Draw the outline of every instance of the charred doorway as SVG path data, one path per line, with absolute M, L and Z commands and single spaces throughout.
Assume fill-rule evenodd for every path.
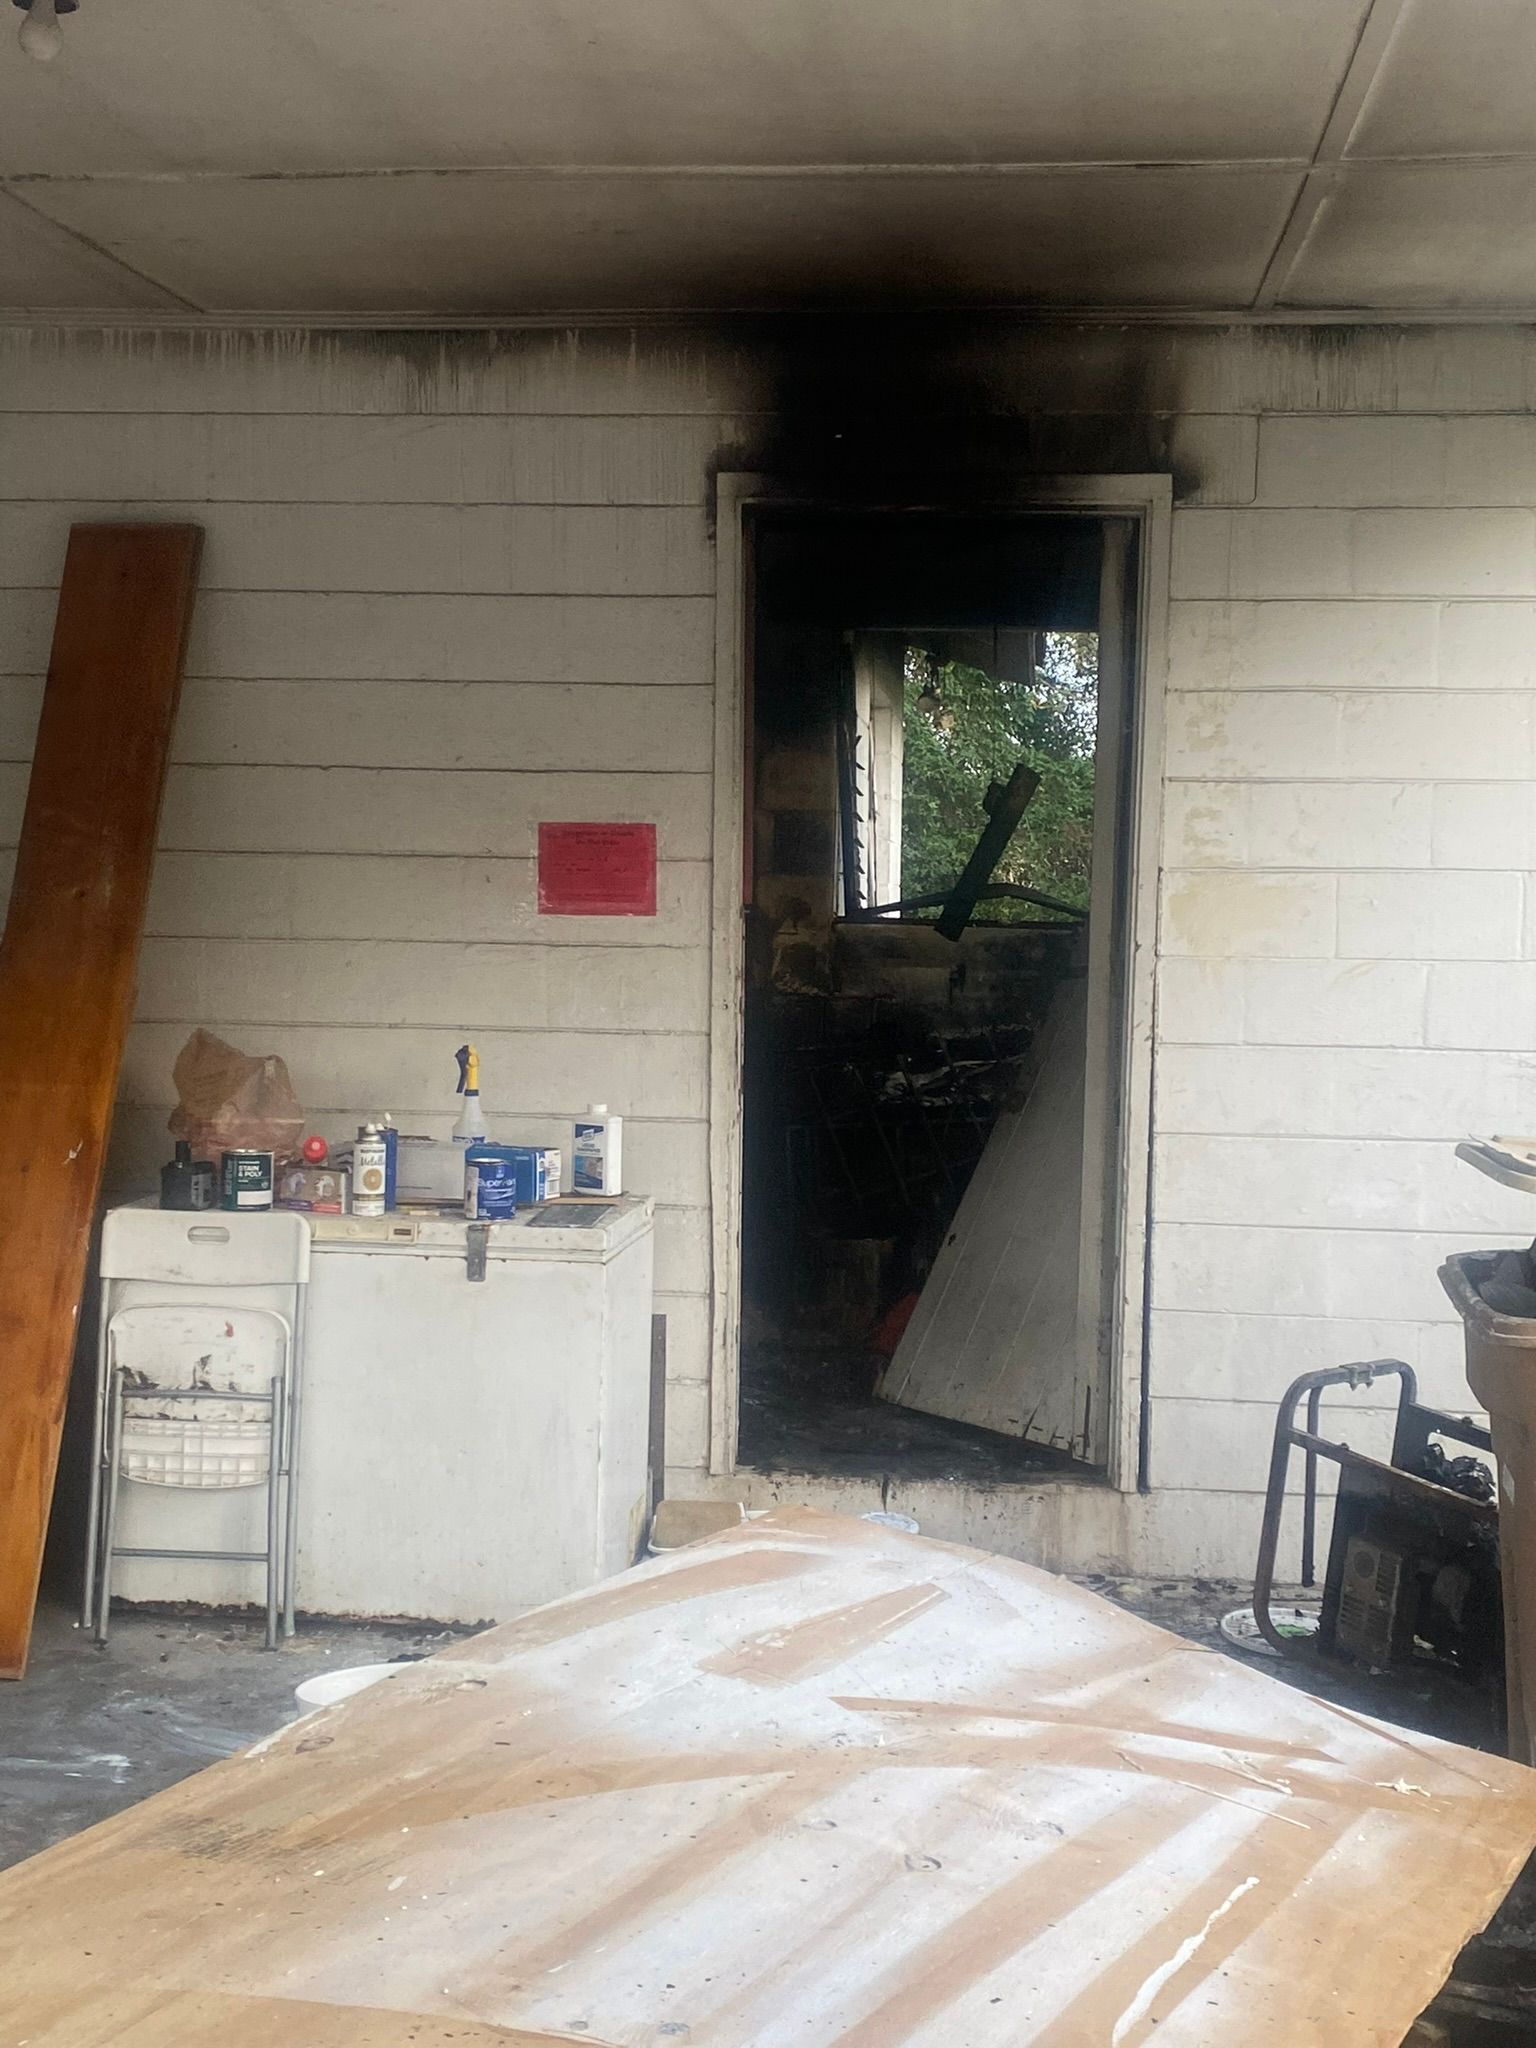
M 753 519 L 747 842 L 749 853 L 743 1077 L 740 1462 L 765 1470 L 983 1480 L 1090 1471 L 1106 1459 L 1105 1218 L 1117 1112 L 1112 1077 L 1121 1016 L 1127 622 L 1134 600 L 1130 522 L 1069 514 L 763 512 Z

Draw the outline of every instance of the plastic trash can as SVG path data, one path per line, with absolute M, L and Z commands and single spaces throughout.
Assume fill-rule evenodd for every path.
M 1463 1319 L 1468 1379 L 1472 1390 L 1488 1414 L 1499 1476 L 1499 1531 L 1504 1615 L 1509 1755 L 1520 1761 L 1536 1765 L 1536 1319 L 1496 1312 L 1483 1298 L 1481 1288 L 1506 1252 L 1475 1252 L 1450 1256 L 1439 1269 L 1440 1282 Z

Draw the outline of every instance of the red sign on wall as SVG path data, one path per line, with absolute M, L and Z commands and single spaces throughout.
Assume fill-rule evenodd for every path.
M 539 825 L 538 906 L 541 914 L 585 916 L 655 916 L 657 909 L 657 841 L 654 823 L 544 823 Z

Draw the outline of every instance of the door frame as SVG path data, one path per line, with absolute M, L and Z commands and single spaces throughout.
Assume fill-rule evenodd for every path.
M 710 1472 L 723 1477 L 735 1472 L 740 1396 L 742 1146 L 747 758 L 752 607 L 746 521 L 759 509 L 886 514 L 965 511 L 975 515 L 1065 512 L 1134 521 L 1137 595 L 1128 684 L 1131 691 L 1122 826 L 1129 865 L 1120 946 L 1125 978 L 1118 1075 L 1120 1108 L 1113 1165 L 1120 1192 L 1108 1238 L 1110 1415 L 1106 1477 L 1118 1491 L 1135 1491 L 1142 1484 L 1158 912 L 1161 844 L 1172 480 L 1168 474 L 1095 474 L 1029 479 L 1010 491 L 989 484 L 962 495 L 952 489 L 907 495 L 833 493 L 747 472 L 723 472 L 716 477 L 715 524 L 717 570 L 709 1056 L 711 1245 Z

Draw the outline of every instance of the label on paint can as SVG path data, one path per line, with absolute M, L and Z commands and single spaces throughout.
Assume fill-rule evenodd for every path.
M 228 1150 L 223 1153 L 221 1173 L 221 1205 L 224 1210 L 264 1210 L 273 1207 L 274 1154 L 270 1151 L 244 1150 Z

